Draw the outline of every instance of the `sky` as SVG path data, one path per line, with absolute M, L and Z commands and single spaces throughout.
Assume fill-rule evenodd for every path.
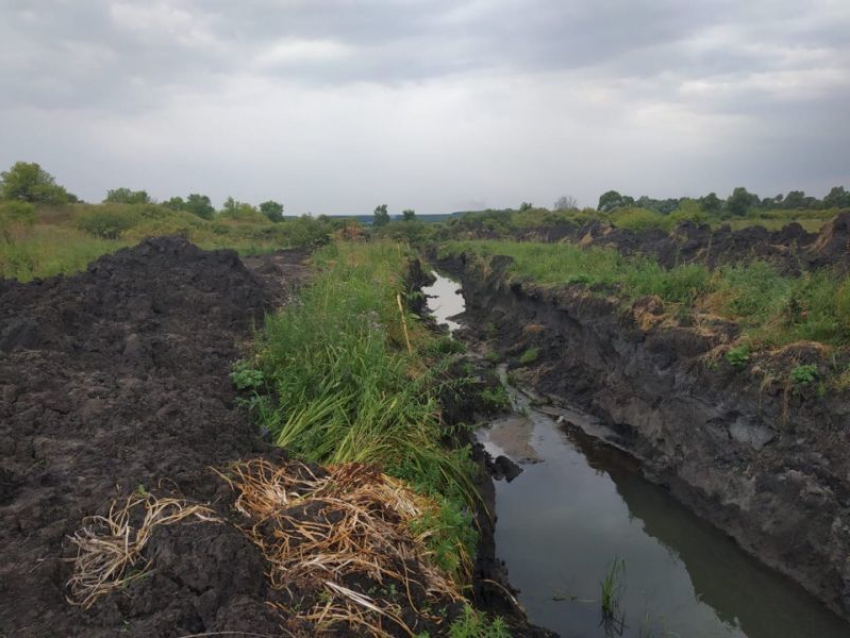
M 100 201 L 111 187 L 143 188 L 159 200 L 200 191 L 219 204 L 228 196 L 253 203 L 271 199 L 284 203 L 287 214 L 363 214 L 386 202 L 393 213 L 410 207 L 421 214 L 516 206 L 525 201 L 548 207 L 561 195 L 575 196 L 581 206 L 595 206 L 601 193 L 611 188 L 636 197 L 700 196 L 713 190 L 724 197 L 741 184 L 764 197 L 796 189 L 821 197 L 834 185 L 850 186 L 850 0 L 272 0 L 179 0 L 134 2 L 101 0 L 0 0 L 0 170 L 20 160 L 37 162 L 85 201 Z

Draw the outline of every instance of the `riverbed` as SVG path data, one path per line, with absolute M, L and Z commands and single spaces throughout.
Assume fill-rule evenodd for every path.
M 531 622 L 567 636 L 597 636 L 719 638 L 848 638 L 850 627 L 794 583 L 760 564 L 719 531 L 690 513 L 664 489 L 642 478 L 639 463 L 604 440 L 604 426 L 572 406 L 538 406 L 522 389 L 509 386 L 504 370 L 502 376 L 513 402 L 514 414 L 491 422 L 478 431 L 478 438 L 492 456 L 505 455 L 524 469 L 514 480 L 496 482 L 496 553 L 507 565 L 511 584 L 520 590 L 519 601 L 526 608 Z M 436 321 L 448 325 L 452 333 L 462 328 L 464 305 L 459 284 L 437 273 L 437 283 L 423 290 Z M 602 608 L 602 581 L 611 573 L 608 583 L 614 594 L 606 615 Z

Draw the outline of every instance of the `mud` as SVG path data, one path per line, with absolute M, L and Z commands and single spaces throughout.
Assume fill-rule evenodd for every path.
M 108 503 L 140 489 L 181 495 L 193 501 L 218 501 L 223 511 L 230 492 L 209 470 L 247 455 L 282 455 L 259 439 L 244 410 L 239 409 L 227 374 L 251 328 L 284 289 L 266 286 L 230 251 L 205 252 L 178 238 L 159 238 L 99 259 L 85 273 L 25 284 L 0 280 L 0 474 L 3 478 L 0 507 L 0 633 L 10 636 L 175 636 L 219 629 L 271 633 L 280 625 L 266 607 L 262 556 L 234 527 L 208 523 L 162 528 L 149 545 L 157 567 L 150 576 L 136 581 L 125 594 L 112 596 L 87 611 L 68 604 L 65 587 L 74 553 L 67 540 L 88 514 L 103 513 Z
M 591 295 L 579 286 L 548 288 L 506 281 L 507 258 L 494 259 L 485 269 L 473 258 L 441 261 L 440 267 L 462 278 L 471 338 L 487 342 L 507 357 L 523 381 L 551 399 L 565 398 L 601 419 L 611 430 L 616 443 L 641 461 L 642 470 L 649 479 L 668 488 L 677 499 L 735 539 L 747 551 L 804 586 L 837 613 L 850 618 L 850 409 L 846 392 L 795 385 L 788 380 L 788 369 L 800 363 L 814 363 L 826 369 L 830 362 L 814 344 L 800 344 L 756 357 L 745 370 L 735 369 L 720 356 L 730 339 L 729 331 L 665 325 L 655 313 L 653 299 L 639 299 L 625 313 L 616 301 Z M 521 367 L 518 358 L 530 347 L 540 348 L 540 356 L 531 366 Z M 479 327 L 490 323 L 496 327 L 487 334 Z

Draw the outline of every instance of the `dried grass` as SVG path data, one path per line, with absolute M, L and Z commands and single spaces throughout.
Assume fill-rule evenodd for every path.
M 424 620 L 442 622 L 418 609 L 415 601 L 423 595 L 433 603 L 462 600 L 457 584 L 430 561 L 431 555 L 426 546 L 427 532 L 414 535 L 412 522 L 435 511 L 436 503 L 414 493 L 401 482 L 386 475 L 369 465 L 352 463 L 332 466 L 319 475 L 298 461 L 276 466 L 262 458 L 235 464 L 227 475 L 221 474 L 238 494 L 234 507 L 252 522 L 242 529 L 265 555 L 270 566 L 268 576 L 273 587 L 286 591 L 288 585 L 322 590 L 318 600 L 310 609 L 294 612 L 296 618 L 312 623 L 320 631 L 340 622 L 355 626 L 374 636 L 391 636 L 384 627 L 387 622 L 413 637 L 416 633 L 402 618 L 402 607 L 390 596 L 373 597 L 351 588 L 351 582 L 374 582 L 398 589 L 399 597 Z
M 122 502 L 114 500 L 106 516 L 94 516 L 84 519 L 81 527 L 69 540 L 77 549 L 77 556 L 73 559 L 74 571 L 68 582 L 70 603 L 89 608 L 100 598 L 126 586 L 130 582 L 145 575 L 150 567 L 150 561 L 144 558 L 143 551 L 157 526 L 171 525 L 193 517 L 196 521 L 220 522 L 212 510 L 207 507 L 172 498 L 157 498 L 151 494 L 135 493 Z

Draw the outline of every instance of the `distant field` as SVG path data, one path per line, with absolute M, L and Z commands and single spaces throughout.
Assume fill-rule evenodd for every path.
M 325 241 L 328 235 L 344 225 L 344 221 L 302 217 L 273 222 L 260 216 L 230 217 L 221 214 L 211 221 L 186 212 L 172 210 L 157 204 L 75 204 L 58 207 L 37 208 L 31 214 L 5 211 L 0 204 L 0 277 L 24 281 L 80 271 L 100 256 L 137 243 L 146 237 L 179 234 L 205 249 L 231 248 L 243 255 L 252 255 L 290 247 L 311 245 Z

